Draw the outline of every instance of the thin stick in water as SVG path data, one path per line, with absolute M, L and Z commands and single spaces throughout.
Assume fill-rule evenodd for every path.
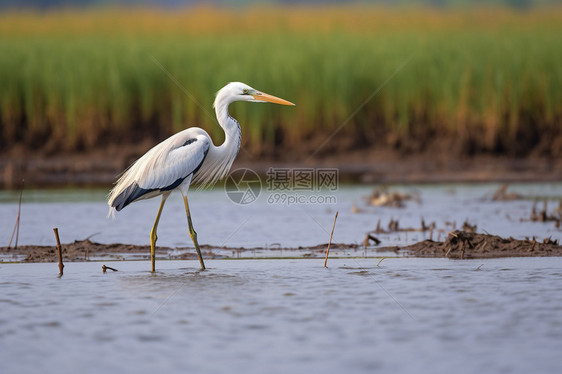
M 324 265 L 325 268 L 327 268 L 327 263 L 329 252 L 330 247 L 332 239 L 338 214 L 338 210 L 335 215 L 334 221 L 330 237 L 327 249 L 326 254 Z
M 15 235 L 18 226 L 19 220 L 19 214 L 17 218 L 16 217 L 16 222 L 14 226 L 14 227 L 9 244 L 8 245 L 8 249 L 10 249 L 12 244 L 13 239 Z M 17 249 L 17 248 L 18 247 L 14 248 Z
M 115 272 L 119 271 L 118 270 L 114 268 L 107 266 L 105 265 L 106 264 L 102 265 L 102 270 L 104 274 L 108 271 L 106 270 L 111 270 Z
M 62 247 L 60 241 L 58 232 L 58 228 L 53 228 L 57 244 L 58 255 L 59 259 L 59 266 L 58 264 L 59 270 L 59 276 L 60 278 L 63 274 L 63 270 L 64 266 L 62 256 Z
M 17 249 L 18 245 L 19 235 L 19 231 L 21 212 L 21 208 L 22 198 L 24 186 L 24 181 L 22 178 L 22 182 L 20 192 L 19 202 L 18 209 L 18 213 L 16 221 L 12 235 L 9 243 L 8 248 L 11 248 L 12 241 L 15 233 L 16 237 L 15 245 L 14 249 Z

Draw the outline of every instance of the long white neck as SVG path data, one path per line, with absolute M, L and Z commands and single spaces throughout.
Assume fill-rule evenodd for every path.
M 225 140 L 220 146 L 212 146 L 209 150 L 205 161 L 199 173 L 197 173 L 194 179 L 195 182 L 201 182 L 203 186 L 211 186 L 227 175 L 239 151 L 241 142 L 241 129 L 239 123 L 229 115 L 228 107 L 232 100 L 223 92 L 219 92 L 215 101 L 214 105 L 218 122 L 225 132 Z
M 225 141 L 218 147 L 225 151 L 234 152 L 234 156 L 235 158 L 240 148 L 241 140 L 241 130 L 240 125 L 237 120 L 229 115 L 228 108 L 232 101 L 227 97 L 223 96 L 220 92 L 215 101 L 214 105 L 218 122 L 225 132 Z

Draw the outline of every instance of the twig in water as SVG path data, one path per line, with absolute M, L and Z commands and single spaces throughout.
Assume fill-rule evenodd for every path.
M 381 263 L 386 257 L 382 257 L 378 263 L 377 262 L 377 267 L 379 267 Z
M 335 215 L 334 221 L 330 237 L 328 245 L 326 252 L 325 262 L 324 263 L 324 267 L 327 268 L 327 263 L 329 252 L 330 247 L 334 230 L 335 229 L 335 225 L 337 218 L 338 214 L 338 210 Z
M 377 226 L 375 232 L 378 234 L 382 233 L 380 224 L 381 224 L 380 218 L 377 223 Z
M 64 266 L 62 256 L 62 247 L 60 241 L 58 232 L 58 228 L 53 228 L 57 244 L 57 246 L 59 261 L 58 268 L 59 266 L 59 277 L 62 277 L 63 275 L 63 270 Z
M 363 243 L 363 247 L 366 248 L 370 245 L 370 241 L 373 241 L 375 245 L 379 245 L 381 242 L 379 239 L 370 233 L 367 233 Z
M 95 233 L 94 233 L 90 235 L 84 239 L 82 240 L 86 241 L 97 235 L 101 233 L 102 232 L 97 232 Z
M 112 268 L 105 265 L 102 265 L 103 274 L 104 272 L 105 274 L 107 270 L 118 271 L 117 269 Z
M 18 213 L 16 221 L 12 235 L 9 243 L 8 248 L 11 248 L 12 241 L 15 233 L 16 237 L 14 249 L 17 249 L 18 245 L 19 233 L 20 220 L 21 214 L 21 208 L 22 198 L 24 185 L 24 181 L 22 178 L 19 201 L 18 209 Z

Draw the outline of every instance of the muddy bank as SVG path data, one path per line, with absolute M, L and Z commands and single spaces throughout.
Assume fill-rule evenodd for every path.
M 446 154 L 422 153 L 405 154 L 389 150 L 379 149 L 341 152 L 314 158 L 301 152 L 300 157 L 288 159 L 261 157 L 255 156 L 242 149 L 232 169 L 249 168 L 264 176 L 270 167 L 287 168 L 320 167 L 338 168 L 340 181 L 368 183 L 427 183 L 450 182 L 507 182 L 558 181 L 562 180 L 562 159 L 534 158 L 515 158 L 480 155 L 470 157 L 454 156 Z M 27 187 L 72 186 L 111 186 L 121 172 L 152 146 L 151 142 L 144 142 L 133 146 L 111 147 L 86 153 L 58 154 L 60 155 L 37 154 L 21 149 L 0 155 L 0 188 L 17 189 L 24 178 Z
M 435 242 L 431 240 L 425 240 L 409 246 L 399 248 L 399 250 L 407 252 L 409 255 L 417 257 L 445 257 L 453 259 L 476 259 L 510 257 L 531 257 L 562 256 L 562 247 L 559 242 L 548 239 L 541 241 L 534 239 L 519 240 L 511 238 L 503 238 L 494 235 L 473 233 L 464 231 L 455 231 L 450 233 L 445 242 Z
M 493 235 L 454 231 L 442 242 L 426 240 L 404 247 L 365 247 L 354 244 L 333 244 L 330 250 L 331 256 L 382 256 L 390 252 L 397 256 L 463 259 L 477 259 L 511 257 L 535 257 L 562 256 L 562 247 L 559 242 L 548 239 L 541 241 L 533 239 L 519 240 L 511 238 L 503 238 Z M 63 245 L 63 261 L 72 262 L 77 261 L 149 259 L 150 247 L 124 244 L 101 244 L 86 240 Z M 232 258 L 273 257 L 319 258 L 324 256 L 327 244 L 321 244 L 313 247 L 285 248 L 263 248 L 219 247 L 207 245 L 201 247 L 204 258 Z M 3 261 L 28 262 L 58 262 L 56 248 L 49 246 L 21 246 L 16 249 L 4 247 L 0 247 L 0 251 Z M 157 259 L 196 259 L 195 251 L 191 248 L 180 248 L 158 247 L 156 251 Z
M 112 244 L 100 244 L 87 239 L 62 245 L 63 249 L 63 258 L 65 262 L 108 260 L 150 260 L 150 246 L 146 245 L 142 246 L 116 243 Z M 324 255 L 327 245 L 326 243 L 311 247 L 285 248 L 275 246 L 267 248 L 261 247 L 251 248 L 204 245 L 200 246 L 204 258 L 210 259 L 267 257 L 272 258 L 278 257 L 291 258 L 312 258 Z M 59 257 L 55 246 L 43 246 L 27 245 L 16 248 L 0 247 L 0 261 L 25 262 L 57 262 Z M 196 253 L 193 248 L 181 247 L 177 248 L 165 247 L 156 247 L 156 259 L 171 259 L 176 260 L 197 259 Z M 357 255 L 358 250 L 363 253 L 363 248 L 358 245 L 332 244 L 330 253 L 350 253 Z
M 104 244 L 93 242 L 88 239 L 62 245 L 64 261 L 72 262 L 81 261 L 88 261 L 106 259 L 116 260 L 149 259 L 150 255 L 150 246 L 146 245 L 142 246 L 116 243 L 112 244 Z M 43 246 L 28 245 L 24 246 L 19 246 L 17 249 L 4 247 L 0 247 L 0 253 L 6 261 L 14 260 L 20 262 L 45 262 L 58 261 L 58 254 L 55 246 Z M 167 247 L 156 247 L 156 258 L 185 259 L 197 258 L 194 249 L 193 251 Z M 205 257 L 210 258 L 216 257 L 213 252 L 214 247 L 202 245 L 201 249 Z M 228 250 L 236 250 L 233 247 Z M 217 248 L 224 249 L 227 247 Z

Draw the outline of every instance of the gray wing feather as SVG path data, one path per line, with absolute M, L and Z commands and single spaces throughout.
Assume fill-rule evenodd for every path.
M 165 157 L 158 157 L 158 162 L 155 163 L 142 173 L 138 179 L 139 186 L 146 189 L 154 189 L 169 190 L 179 186 L 178 180 L 183 180 L 197 171 L 203 162 L 209 149 L 210 143 L 206 137 L 200 135 L 187 140 L 182 144 L 168 151 Z
M 157 196 L 163 192 L 172 190 L 177 187 L 187 178 L 199 170 L 208 152 L 211 142 L 207 134 L 194 133 L 188 130 L 184 130 L 154 147 L 132 165 L 120 178 L 110 194 L 108 200 L 109 206 L 119 211 L 127 205 L 137 200 Z

